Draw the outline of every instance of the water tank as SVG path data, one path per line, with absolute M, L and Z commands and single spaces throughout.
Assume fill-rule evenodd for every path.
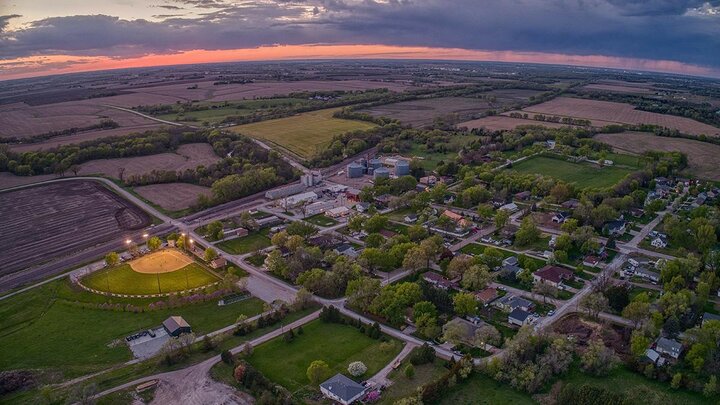
M 372 159 L 368 161 L 368 168 L 372 168 L 375 169 L 379 168 L 383 166 L 382 162 L 378 159 Z
M 398 160 L 398 161 L 395 167 L 395 173 L 398 177 L 401 176 L 409 175 L 410 173 L 410 163 L 406 160 Z
M 354 162 L 349 164 L 346 168 L 346 174 L 348 178 L 357 178 L 362 177 L 364 172 L 364 168 L 361 164 Z
M 375 169 L 373 173 L 373 177 L 374 179 L 383 178 L 389 178 L 390 174 L 389 170 L 383 167 L 382 167 Z

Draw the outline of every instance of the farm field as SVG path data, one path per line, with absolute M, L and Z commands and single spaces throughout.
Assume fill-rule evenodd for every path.
M 720 181 L 720 167 L 717 162 L 717 158 L 720 154 L 720 145 L 687 139 L 656 136 L 650 133 L 634 132 L 625 132 L 614 134 L 598 134 L 592 139 L 609 144 L 615 149 L 624 152 L 640 153 L 651 150 L 664 151 L 675 151 L 685 153 L 688 158 L 688 170 L 694 175 L 704 179 Z
M 464 127 L 468 129 L 484 128 L 491 131 L 508 130 L 512 130 L 517 127 L 530 125 L 541 126 L 551 128 L 559 128 L 568 127 L 569 125 L 557 123 L 537 121 L 530 119 L 513 118 L 506 116 L 499 115 L 495 116 L 490 116 L 457 124 L 457 127 Z
M 106 368 L 111 365 L 129 360 L 133 357 L 125 344 L 113 342 L 135 332 L 159 325 L 170 315 L 179 315 L 186 319 L 196 333 L 202 334 L 222 328 L 235 322 L 240 313 L 249 317 L 262 312 L 263 302 L 253 297 L 227 306 L 218 307 L 216 300 L 177 308 L 161 309 L 137 313 L 104 309 L 84 308 L 73 303 L 105 303 L 107 298 L 96 294 L 76 290 L 67 279 L 60 279 L 0 302 L 0 344 L 3 348 L 3 354 L 0 358 L 0 370 L 35 368 L 56 370 L 69 378 Z M 148 305 L 154 300 L 126 299 L 111 299 L 118 304 Z
M 418 127 L 425 126 L 431 124 L 436 117 L 444 116 L 455 114 L 462 116 L 467 116 L 478 113 L 481 113 L 491 109 L 490 103 L 484 100 L 475 98 L 453 97 L 445 97 L 441 98 L 435 98 L 415 100 L 382 105 L 357 111 L 363 113 L 367 113 L 375 117 L 386 117 L 396 119 L 403 123 Z
M 634 86 L 630 84 L 626 85 L 606 84 L 598 83 L 590 84 L 583 86 L 583 89 L 594 91 L 603 91 L 620 93 L 639 94 L 654 94 L 655 92 L 651 88 Z
M 270 240 L 265 232 L 260 231 L 248 234 L 247 236 L 236 238 L 224 241 L 217 244 L 217 247 L 231 254 L 239 255 L 253 252 L 270 246 L 271 244 Z
M 609 166 L 601 168 L 591 164 L 569 162 L 564 160 L 541 156 L 537 156 L 523 161 L 514 165 L 510 170 L 526 174 L 539 174 L 552 177 L 569 183 L 573 183 L 583 188 L 600 188 L 609 187 L 615 184 L 632 171 L 629 169 Z
M 327 323 L 317 320 L 303 326 L 304 332 L 301 336 L 296 333 L 294 341 L 287 343 L 280 337 L 255 348 L 248 361 L 270 379 L 284 386 L 292 392 L 311 384 L 306 375 L 307 367 L 315 360 L 324 360 L 330 367 L 332 374 L 339 373 L 347 374 L 347 368 L 350 362 L 361 361 L 369 368 L 361 378 L 367 378 L 375 374 L 392 360 L 401 351 L 401 343 L 391 339 L 391 349 L 384 352 L 380 350 L 381 341 L 372 339 L 353 327 L 334 323 Z
M 175 153 L 163 153 L 155 155 L 121 158 L 93 160 L 80 165 L 79 175 L 87 175 L 100 174 L 118 179 L 120 167 L 125 169 L 124 174 L 125 178 L 135 175 L 147 174 L 154 170 L 162 170 L 183 171 L 187 169 L 193 169 L 201 165 L 208 166 L 220 160 L 213 150 L 211 145 L 203 143 L 185 144 L 179 146 Z
M 165 183 L 161 184 L 155 184 L 137 187 L 133 188 L 135 192 L 145 199 L 169 211 L 180 211 L 188 208 L 197 202 L 197 198 L 201 195 L 211 196 L 211 192 L 210 188 L 188 183 Z
M 140 295 L 175 292 L 204 286 L 219 281 L 219 279 L 190 258 L 182 255 L 186 261 L 177 262 L 167 255 L 175 251 L 170 250 L 157 252 L 118 266 L 101 270 L 90 274 L 82 279 L 81 283 L 87 287 L 100 291 L 119 294 Z
M 181 122 L 186 123 L 196 123 L 207 122 L 210 124 L 216 124 L 221 122 L 226 118 L 232 116 L 244 116 L 249 115 L 258 110 L 267 109 L 278 106 L 300 105 L 306 103 L 306 100 L 295 98 L 275 98 L 271 99 L 267 99 L 249 100 L 231 104 L 226 106 L 222 103 L 210 103 L 204 102 L 199 105 L 209 105 L 213 108 L 207 110 L 191 111 L 183 113 L 173 113 L 158 115 L 156 117 L 164 120 Z
M 375 127 L 373 123 L 333 118 L 332 114 L 339 109 L 325 109 L 301 114 L 285 118 L 271 120 L 231 127 L 230 129 L 244 135 L 257 138 L 280 146 L 305 159 L 310 158 L 323 147 L 328 144 L 335 135 L 357 130 L 367 130 Z
M 3 259 L 1 275 L 8 274 L 29 266 L 39 264 L 65 253 L 88 247 L 117 238 L 125 231 L 142 229 L 151 223 L 151 218 L 142 210 L 113 193 L 102 185 L 94 181 L 73 180 L 62 182 L 25 188 L 0 194 L 0 229 L 4 229 L 0 236 L 0 255 Z
M 0 172 L 0 190 L 20 186 L 41 182 L 58 178 L 58 176 L 51 174 L 45 175 L 23 176 L 19 176 L 9 172 Z
M 17 103 L 0 106 L 0 137 L 28 137 L 42 134 L 52 131 L 59 131 L 75 127 L 85 127 L 99 123 L 105 119 L 111 119 L 116 122 L 122 127 L 133 127 L 151 124 L 157 124 L 153 121 L 137 115 L 103 106 L 100 102 L 82 101 L 31 106 L 23 103 Z
M 102 130 L 97 130 L 82 132 L 72 135 L 55 137 L 45 141 L 32 143 L 18 144 L 9 144 L 10 150 L 19 153 L 31 151 L 50 150 L 64 145 L 75 144 L 83 142 L 102 138 L 127 135 L 135 133 L 140 133 L 161 128 L 163 124 L 154 123 L 141 125 L 121 127 L 112 129 Z
M 679 130 L 684 133 L 696 135 L 720 136 L 720 129 L 688 118 L 636 110 L 633 106 L 629 104 L 564 97 L 560 97 L 541 104 L 528 107 L 522 111 L 531 114 L 540 114 L 589 119 L 593 121 L 593 125 L 606 125 L 615 123 L 638 124 L 650 124 Z

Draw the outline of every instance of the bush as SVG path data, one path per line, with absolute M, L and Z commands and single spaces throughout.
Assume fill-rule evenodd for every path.
M 416 349 L 413 353 L 410 359 L 411 364 L 416 365 L 420 365 L 430 363 L 434 361 L 435 357 L 435 350 L 429 344 L 425 343 L 421 347 Z
M 410 364 L 406 366 L 404 370 L 404 374 L 408 379 L 412 379 L 413 378 L 415 374 L 415 370 L 413 365 L 411 364 Z
M 233 354 L 228 350 L 224 350 L 221 354 L 221 361 L 229 365 L 235 364 L 234 363 L 235 359 Z
M 355 361 L 355 362 L 350 363 L 348 367 L 348 371 L 352 376 L 357 377 L 358 377 L 364 374 L 367 370 L 367 366 L 363 363 L 359 361 Z

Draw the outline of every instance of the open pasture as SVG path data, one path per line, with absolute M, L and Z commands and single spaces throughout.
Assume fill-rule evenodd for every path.
M 81 283 L 87 287 L 100 291 L 119 294 L 138 295 L 176 292 L 208 285 L 220 280 L 219 279 L 190 258 L 177 251 L 169 249 L 147 255 L 124 264 L 94 272 L 82 279 Z
M 637 110 L 630 104 L 562 97 L 560 97 L 544 103 L 528 107 L 522 111 L 531 114 L 540 114 L 589 119 L 593 121 L 593 125 L 628 124 L 650 124 L 679 130 L 684 133 L 696 135 L 720 136 L 720 129 L 691 119 L 682 117 L 648 112 Z
M 159 115 L 156 117 L 165 120 L 193 124 L 205 122 L 212 124 L 218 124 L 228 117 L 240 117 L 250 115 L 259 110 L 271 109 L 276 107 L 300 105 L 306 103 L 306 100 L 295 98 L 273 98 L 269 99 L 248 100 L 231 103 L 211 103 L 203 102 L 194 105 L 210 108 L 205 110 L 189 111 L 181 113 L 177 112 Z
M 79 175 L 87 175 L 100 174 L 118 179 L 120 168 L 124 169 L 124 177 L 146 174 L 154 170 L 183 171 L 187 169 L 193 169 L 201 165 L 208 166 L 220 160 L 209 144 L 201 143 L 185 144 L 179 146 L 175 153 L 164 153 L 153 155 L 121 158 L 93 160 L 80 165 Z
M 375 117 L 386 117 L 396 119 L 402 122 L 416 127 L 420 127 L 431 124 L 436 117 L 451 115 L 468 116 L 487 111 L 492 108 L 489 102 L 481 99 L 458 97 L 442 97 L 399 102 L 390 104 L 381 105 L 358 111 L 369 114 Z
M 31 187 L 0 193 L 0 242 L 0 257 L 3 258 L 0 275 L 9 274 L 30 266 L 39 264 L 67 253 L 86 248 L 117 238 L 122 238 L 123 232 L 141 229 L 151 224 L 151 218 L 142 210 L 113 193 L 102 185 L 94 181 L 73 180 L 63 182 Z
M 210 188 L 188 183 L 163 183 L 161 184 L 153 184 L 134 188 L 135 192 L 145 199 L 169 211 L 180 211 L 188 208 L 197 202 L 197 198 L 201 195 L 211 196 L 211 192 Z
M 599 134 L 594 137 L 595 140 L 609 144 L 615 149 L 623 152 L 640 153 L 652 150 L 684 153 L 688 158 L 688 170 L 694 175 L 704 179 L 720 181 L 720 167 L 717 162 L 720 155 L 720 145 L 687 139 L 656 136 L 650 133 L 634 132 L 625 132 L 614 134 Z
M 279 146 L 305 159 L 309 159 L 330 142 L 335 135 L 357 130 L 367 130 L 375 127 L 375 124 L 367 122 L 333 118 L 333 114 L 338 109 L 323 109 L 284 118 L 271 120 L 231 127 L 230 129 L 241 134 L 263 140 Z
M 512 130 L 520 126 L 534 125 L 535 126 L 541 126 L 549 128 L 557 128 L 568 127 L 569 125 L 559 123 L 545 122 L 528 119 L 515 118 L 499 115 L 495 116 L 490 116 L 457 124 L 457 127 L 471 129 L 484 128 L 490 131 Z
M 632 170 L 624 168 L 608 166 L 602 168 L 596 165 L 587 163 L 576 163 L 570 162 L 560 159 L 542 156 L 538 156 L 523 161 L 514 165 L 510 170 L 526 174 L 539 174 L 555 178 L 569 183 L 573 183 L 582 188 L 600 188 L 609 187 L 615 184 L 632 171 Z

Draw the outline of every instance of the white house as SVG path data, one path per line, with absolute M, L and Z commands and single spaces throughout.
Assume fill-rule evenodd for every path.
M 664 237 L 659 235 L 652 240 L 651 243 L 652 246 L 658 248 L 663 248 L 667 247 L 668 243 L 667 238 Z

